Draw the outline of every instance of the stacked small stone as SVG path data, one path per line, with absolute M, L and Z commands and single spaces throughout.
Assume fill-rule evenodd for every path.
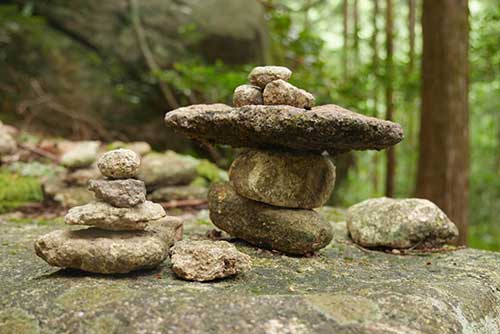
M 332 226 L 314 209 L 324 205 L 334 187 L 336 169 L 327 154 L 334 155 L 352 150 L 381 149 L 397 144 L 403 139 L 403 131 L 399 124 L 361 115 L 333 104 L 314 107 L 315 99 L 311 94 L 288 83 L 292 73 L 289 69 L 279 66 L 266 66 L 253 69 L 248 78 L 250 83 L 236 88 L 233 98 L 234 107 L 218 104 L 189 106 L 170 111 L 165 118 L 166 124 L 196 140 L 211 142 L 246 148 L 234 161 L 229 172 L 229 183 L 212 184 L 208 197 L 211 220 L 216 226 L 232 235 L 260 247 L 277 250 L 286 253 L 300 255 L 311 253 L 325 247 L 332 239 Z
M 41 237 L 35 244 L 36 253 L 50 264 L 58 267 L 79 269 L 97 273 L 124 273 L 136 270 L 155 267 L 165 259 L 169 248 L 182 234 L 182 223 L 171 217 L 167 217 L 161 205 L 146 200 L 146 190 L 144 182 L 136 179 L 140 164 L 140 158 L 135 152 L 125 149 L 118 149 L 103 154 L 96 163 L 105 180 L 89 180 L 89 188 L 95 195 L 97 201 L 70 209 L 64 219 L 66 224 L 92 226 L 83 230 L 69 231 L 71 230 L 55 231 Z

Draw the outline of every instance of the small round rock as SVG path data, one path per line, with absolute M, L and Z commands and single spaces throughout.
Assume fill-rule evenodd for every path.
M 236 88 L 233 95 L 233 104 L 235 107 L 239 107 L 247 105 L 263 105 L 263 99 L 262 92 L 260 87 L 246 84 L 245 85 L 241 85 Z
M 292 74 L 292 71 L 286 67 L 280 66 L 260 66 L 254 68 L 250 73 L 248 77 L 249 82 L 253 85 L 263 88 L 269 83 L 276 80 L 281 79 L 285 81 L 289 80 Z
M 105 176 L 112 179 L 121 179 L 132 178 L 137 176 L 140 165 L 140 158 L 138 154 L 131 150 L 127 149 L 118 149 L 109 151 L 100 156 L 97 162 L 97 165 L 101 173 Z

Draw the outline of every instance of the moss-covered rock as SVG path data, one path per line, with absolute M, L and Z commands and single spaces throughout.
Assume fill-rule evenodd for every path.
M 127 275 L 104 276 L 72 271 L 54 269 L 34 255 L 33 240 L 45 233 L 64 227 L 61 223 L 41 224 L 25 222 L 0 222 L 0 333 L 11 333 L 4 328 L 15 328 L 14 333 L 38 333 L 152 333 L 156 332 L 177 333 L 277 333 L 360 334 L 412 333 L 473 334 L 498 333 L 500 329 L 500 254 L 472 249 L 464 249 L 451 252 L 402 256 L 378 252 L 361 250 L 348 241 L 335 241 L 312 257 L 289 257 L 260 250 L 242 242 L 232 241 L 239 250 L 251 256 L 253 269 L 232 279 L 210 283 L 193 283 L 178 279 L 171 271 L 169 259 L 156 269 Z M 201 239 L 212 226 L 189 220 L 185 223 L 186 238 Z

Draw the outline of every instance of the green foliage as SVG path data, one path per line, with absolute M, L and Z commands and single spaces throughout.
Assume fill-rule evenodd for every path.
M 40 183 L 37 178 L 30 176 L 23 176 L 18 174 L 14 174 L 4 170 L 0 170 L 0 213 L 8 212 L 27 203 L 34 202 L 40 202 L 43 198 L 43 196 Z

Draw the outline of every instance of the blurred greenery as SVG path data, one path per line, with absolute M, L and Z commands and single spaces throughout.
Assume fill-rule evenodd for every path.
M 38 202 L 42 201 L 43 197 L 41 185 L 37 177 L 29 176 L 24 176 L 0 169 L 0 213 L 4 213 L 24 205 L 31 202 Z

